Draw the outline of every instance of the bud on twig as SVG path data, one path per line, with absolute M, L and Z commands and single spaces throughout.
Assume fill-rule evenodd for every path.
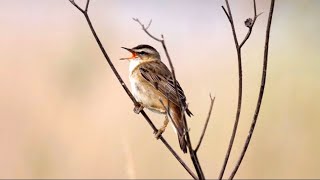
M 246 27 L 251 28 L 253 25 L 253 20 L 250 18 L 246 19 L 246 21 L 244 23 Z

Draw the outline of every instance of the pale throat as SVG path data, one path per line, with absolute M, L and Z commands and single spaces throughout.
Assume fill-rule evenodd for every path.
M 136 67 L 142 63 L 142 60 L 136 59 L 132 59 L 134 60 L 130 60 L 129 67 L 129 71 L 131 75 L 132 73 L 132 72 Z

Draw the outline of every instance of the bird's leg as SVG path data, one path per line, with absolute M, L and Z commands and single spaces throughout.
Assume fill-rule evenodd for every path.
M 156 139 L 159 139 L 162 134 L 165 130 L 169 122 L 168 115 L 166 115 L 165 118 L 163 125 L 156 133 L 155 135 Z
M 144 108 L 142 104 L 141 103 L 137 103 L 134 108 L 133 111 L 137 114 L 139 114 L 143 109 Z

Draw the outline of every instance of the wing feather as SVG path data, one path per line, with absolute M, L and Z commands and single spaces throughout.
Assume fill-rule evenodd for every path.
M 186 98 L 183 90 L 177 80 L 177 83 L 178 95 L 176 94 L 174 82 L 172 75 L 169 69 L 160 61 L 153 61 L 155 62 L 150 62 L 141 64 L 139 67 L 140 72 L 142 76 L 143 77 L 154 87 L 158 90 L 172 102 L 179 107 L 180 105 L 178 97 L 182 100 L 183 105 L 186 106 Z

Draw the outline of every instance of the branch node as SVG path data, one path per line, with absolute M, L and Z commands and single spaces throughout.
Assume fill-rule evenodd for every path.
M 75 6 L 81 13 L 85 14 L 86 12 L 76 4 L 74 0 L 69 0 L 69 2 Z
M 142 24 L 138 18 L 132 18 L 132 19 L 141 25 L 142 29 L 144 29 L 144 25 Z

